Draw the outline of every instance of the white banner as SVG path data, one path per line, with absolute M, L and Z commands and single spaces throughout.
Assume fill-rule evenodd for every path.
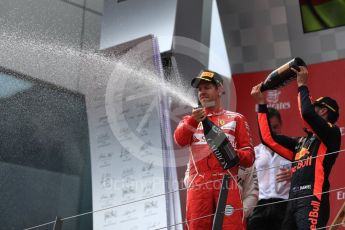
M 157 71 L 157 57 L 153 39 L 139 43 L 119 59 L 114 62 L 114 69 L 107 80 L 100 84 L 96 81 L 87 100 L 87 107 L 89 119 L 92 171 L 93 205 L 94 216 L 93 220 L 94 230 L 126 229 L 135 230 L 162 228 L 181 220 L 180 206 L 176 206 L 176 199 L 179 205 L 179 194 L 166 193 L 173 189 L 178 189 L 177 183 L 172 187 L 169 182 L 177 182 L 175 168 L 163 167 L 167 164 L 165 158 L 171 159 L 167 150 L 165 139 L 172 139 L 162 132 L 166 127 L 161 109 L 163 100 L 156 81 L 162 81 L 160 67 Z

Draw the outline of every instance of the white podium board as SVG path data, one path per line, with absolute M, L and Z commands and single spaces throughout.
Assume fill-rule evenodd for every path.
M 134 46 L 114 62 L 114 67 L 108 79 L 97 80 L 89 90 L 87 97 L 87 106 L 90 137 L 92 173 L 93 221 L 94 230 L 126 229 L 130 230 L 157 229 L 176 224 L 181 222 L 181 210 L 178 192 L 172 192 L 178 189 L 176 170 L 173 166 L 175 158 L 171 149 L 171 133 L 169 125 L 164 92 L 160 92 L 157 81 L 163 81 L 163 76 L 159 50 L 156 40 L 150 37 Z M 167 229 L 182 229 L 182 225 L 178 225 Z

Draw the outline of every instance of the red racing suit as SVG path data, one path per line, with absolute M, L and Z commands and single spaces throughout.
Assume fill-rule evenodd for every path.
M 189 166 L 190 170 L 189 175 L 189 187 L 187 191 L 187 212 L 186 216 L 188 229 L 196 230 L 205 229 L 211 229 L 220 189 L 221 185 L 221 180 L 224 174 L 229 174 L 231 178 L 229 182 L 229 191 L 227 200 L 223 225 L 223 229 L 241 230 L 244 229 L 244 218 L 242 206 L 242 201 L 236 178 L 237 178 L 238 166 L 232 168 L 225 171 L 207 144 L 203 131 L 202 122 L 198 123 L 192 116 L 185 116 L 176 129 L 174 135 L 175 141 L 178 145 L 183 146 L 189 145 L 191 154 L 190 153 Z M 239 164 L 244 167 L 251 167 L 255 158 L 251 137 L 249 131 L 249 127 L 245 118 L 241 114 L 221 109 L 217 111 L 206 110 L 207 117 L 222 129 L 236 151 L 240 159 Z

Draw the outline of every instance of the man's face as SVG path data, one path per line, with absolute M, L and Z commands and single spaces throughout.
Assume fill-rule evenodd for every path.
M 270 121 L 271 128 L 273 133 L 277 134 L 281 134 L 281 131 L 282 125 L 277 117 L 273 116 L 274 117 L 271 117 L 269 121 Z
M 216 103 L 218 98 L 220 97 L 219 87 L 216 87 L 216 85 L 212 83 L 204 81 L 202 81 L 199 83 L 198 90 L 198 98 L 201 103 L 203 107 L 208 107 L 207 105 L 211 104 L 212 102 Z
M 326 120 L 327 120 L 327 114 L 328 112 L 327 108 L 318 106 L 314 106 L 314 109 L 317 114 Z

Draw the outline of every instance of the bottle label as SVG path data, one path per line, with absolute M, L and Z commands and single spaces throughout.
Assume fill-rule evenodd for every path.
M 210 148 L 213 152 L 220 163 L 223 167 L 225 169 L 229 168 L 228 167 L 228 164 L 226 160 L 223 156 L 223 155 L 219 149 L 218 150 L 219 145 L 218 145 L 213 141 L 214 140 L 209 138 L 208 137 L 207 142 Z
M 283 65 L 277 69 L 278 74 L 281 74 L 285 71 L 290 68 L 290 67 L 289 63 L 287 63 Z
M 216 126 L 212 126 L 212 129 L 215 134 L 219 134 L 224 131 L 221 130 L 221 129 Z
M 207 143 L 217 159 L 224 169 L 228 169 L 236 164 L 233 159 L 237 160 L 236 159 L 237 155 L 223 130 L 217 126 L 212 122 L 208 119 L 206 119 L 201 123 L 203 123 L 204 131 L 205 138 Z

